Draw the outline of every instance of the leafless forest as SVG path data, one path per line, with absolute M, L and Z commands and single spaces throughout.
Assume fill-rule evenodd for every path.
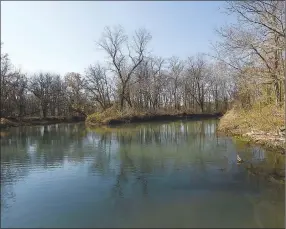
M 220 42 L 212 44 L 214 51 L 212 55 L 199 53 L 186 59 L 181 59 L 175 56 L 165 59 L 151 54 L 149 45 L 152 35 L 145 28 L 140 28 L 134 32 L 132 36 L 127 36 L 122 26 L 112 26 L 105 29 L 95 45 L 106 53 L 106 59 L 96 61 L 85 69 L 84 74 L 69 72 L 65 75 L 60 75 L 49 72 L 39 72 L 29 75 L 14 67 L 7 53 L 1 53 L 1 117 L 52 116 L 88 115 L 98 111 L 103 111 L 110 107 L 115 107 L 119 110 L 130 109 L 140 111 L 168 111 L 172 110 L 190 113 L 200 113 L 223 112 L 229 109 L 234 104 L 243 108 L 248 109 L 256 105 L 265 106 L 270 104 L 282 108 L 285 100 L 284 96 L 285 88 L 284 78 L 285 68 L 285 12 L 284 1 L 231 1 L 226 3 L 225 12 L 237 15 L 237 23 L 220 28 L 216 31 L 220 37 Z

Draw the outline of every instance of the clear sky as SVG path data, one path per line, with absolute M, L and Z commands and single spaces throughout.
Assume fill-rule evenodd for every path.
M 83 73 L 85 68 L 97 61 L 103 61 L 104 54 L 96 48 L 95 43 L 100 37 L 105 26 L 122 25 L 128 34 L 140 27 L 145 27 L 152 35 L 150 46 L 154 54 L 167 58 L 173 55 L 183 58 L 198 52 L 210 52 L 210 42 L 217 40 L 214 29 L 228 22 L 232 19 L 219 10 L 226 2 L 200 1 L 196 2 L 192 1 L 173 1 L 163 2 L 159 1 L 135 2 L 127 1 L 123 2 L 111 1 L 89 1 L 83 2 L 69 1 L 33 1 L 29 2 L 19 1 L 1 1 L 1 40 L 4 44 L 2 52 L 7 52 L 10 56 L 12 62 L 16 67 L 20 67 L 28 73 L 42 70 L 56 72 L 62 74 L 73 71 Z

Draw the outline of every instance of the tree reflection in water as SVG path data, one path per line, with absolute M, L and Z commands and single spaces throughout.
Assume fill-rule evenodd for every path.
M 209 162 L 217 160 L 224 160 L 234 153 L 227 150 L 222 150 L 226 145 L 219 141 L 215 133 L 216 121 L 201 121 L 196 123 L 186 122 L 162 123 L 134 124 L 117 127 L 105 128 L 104 129 L 98 128 L 88 133 L 93 136 L 97 132 L 98 144 L 101 149 L 105 147 L 105 150 L 100 150 L 95 155 L 94 162 L 90 171 L 97 173 L 110 170 L 115 167 L 110 164 L 111 152 L 117 159 L 118 163 L 116 167 L 115 183 L 112 189 L 113 195 L 124 196 L 124 187 L 131 185 L 141 184 L 142 194 L 147 196 L 148 192 L 149 175 L 157 173 L 162 174 L 173 174 L 178 171 L 191 167 L 194 174 L 199 174 L 196 176 L 191 176 L 191 181 L 193 182 L 206 176 L 209 171 L 211 172 Z M 118 148 L 110 149 L 112 143 L 112 139 L 116 141 Z M 183 155 L 178 150 L 184 151 Z M 107 153 L 106 148 L 110 148 Z M 191 165 L 188 162 L 192 161 Z
M 227 189 L 239 192 L 247 188 L 258 189 L 254 182 L 252 187 L 238 186 L 240 180 L 244 179 L 244 172 L 236 163 L 236 152 L 240 152 L 241 156 L 250 160 L 254 159 L 259 163 L 271 164 L 270 169 L 273 164 L 269 163 L 269 158 L 274 162 L 282 164 L 284 159 L 270 158 L 267 152 L 259 152 L 255 149 L 243 144 L 233 144 L 232 139 L 217 136 L 215 131 L 217 120 L 198 121 L 157 122 L 151 123 L 125 125 L 116 127 L 103 127 L 92 130 L 86 128 L 84 124 L 60 124 L 47 126 L 10 128 L 9 134 L 1 136 L 1 206 L 8 206 L 7 200 L 15 200 L 16 196 L 13 192 L 13 185 L 36 170 L 50 171 L 56 168 L 62 168 L 67 164 L 86 164 L 88 168 L 88 175 L 101 177 L 112 182 L 109 188 L 111 196 L 115 198 L 124 198 L 130 195 L 137 195 L 148 196 L 154 188 L 155 179 L 159 177 L 163 187 L 171 187 L 175 189 L 198 190 L 220 190 Z M 247 153 L 254 149 L 253 153 Z

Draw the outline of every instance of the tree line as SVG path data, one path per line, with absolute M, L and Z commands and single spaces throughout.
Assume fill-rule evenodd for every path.
M 153 36 L 145 29 L 141 28 L 135 31 L 132 36 L 127 36 L 122 26 L 106 27 L 96 45 L 105 52 L 107 58 L 86 68 L 83 74 L 71 72 L 63 76 L 49 72 L 40 72 L 29 76 L 19 70 L 15 70 L 7 53 L 1 54 L 1 117 L 48 116 L 60 116 L 81 115 L 86 116 L 96 111 L 101 111 L 111 107 L 115 107 L 120 110 L 132 109 L 140 111 L 154 111 L 209 112 L 224 112 L 235 101 L 243 107 L 249 108 L 259 102 L 261 105 L 270 104 L 283 105 L 284 98 L 283 77 L 285 69 L 285 10 L 283 1 L 231 1 L 226 3 L 227 12 L 237 15 L 237 24 L 227 25 L 217 30 L 221 38 L 213 47 L 215 51 L 215 55 L 198 54 L 184 59 L 174 56 L 167 59 L 151 54 L 149 44 Z
M 127 43 L 122 27 L 106 28 L 102 39 L 99 43 L 109 56 L 108 60 L 103 64 L 97 63 L 88 67 L 83 74 L 71 72 L 62 77 L 58 74 L 47 72 L 41 72 L 28 76 L 20 71 L 13 69 L 7 54 L 1 55 L 1 117 L 52 116 L 87 115 L 96 111 L 104 110 L 114 105 L 120 109 L 135 109 L 139 111 L 151 110 L 155 111 L 159 109 L 168 110 L 175 110 L 189 112 L 212 112 L 226 110 L 232 95 L 232 85 L 223 72 L 223 66 L 208 62 L 202 53 L 183 61 L 175 56 L 168 59 L 164 59 L 156 56 L 148 55 L 146 47 L 150 36 L 146 30 L 139 30 L 135 34 L 133 47 Z

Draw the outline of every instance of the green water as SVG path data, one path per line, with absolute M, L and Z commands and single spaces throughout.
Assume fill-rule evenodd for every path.
M 83 123 L 13 128 L 1 133 L 1 227 L 172 227 L 212 227 L 284 228 L 285 204 L 285 186 L 278 183 L 266 181 L 259 176 L 251 175 L 245 167 L 236 163 L 237 152 L 246 161 L 269 168 L 273 166 L 272 154 L 259 148 L 245 145 L 226 137 L 216 135 L 217 120 L 158 122 L 139 124 L 131 124 L 109 128 L 87 129 Z

